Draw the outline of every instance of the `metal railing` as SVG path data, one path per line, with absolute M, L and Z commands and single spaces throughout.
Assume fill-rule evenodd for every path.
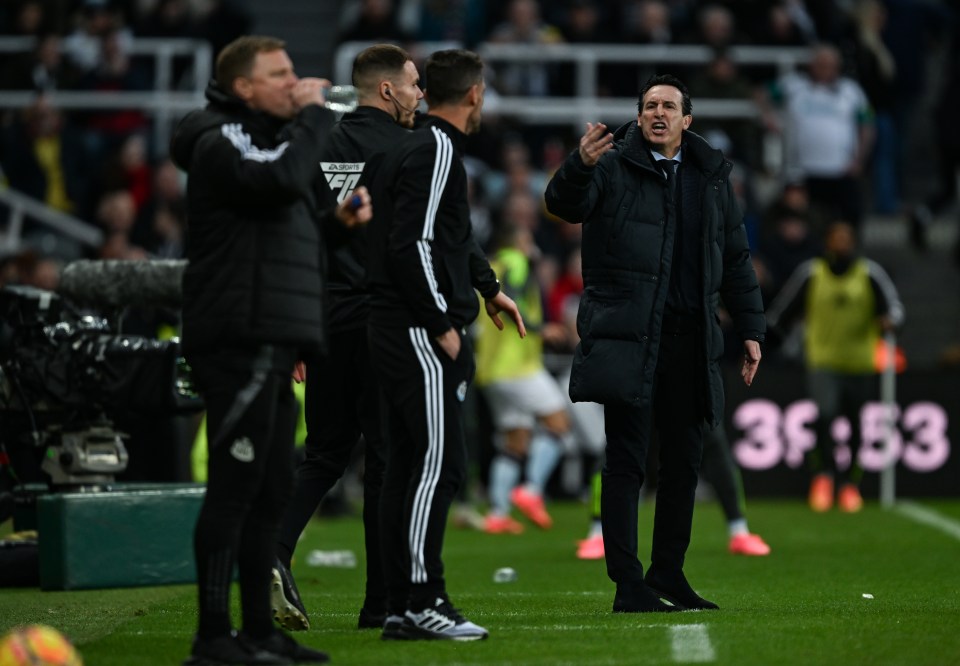
M 207 41 L 179 38 L 134 38 L 128 55 L 152 57 L 155 63 L 152 91 L 114 91 L 108 92 L 57 90 L 49 95 L 50 102 L 57 107 L 68 110 L 86 110 L 139 109 L 153 116 L 154 145 L 165 149 L 168 143 L 174 119 L 179 115 L 204 105 L 204 90 L 212 74 L 212 47 Z M 20 91 L 3 91 L 0 95 L 0 108 L 24 108 L 33 103 L 37 96 L 35 91 L 24 90 Z M 173 62 L 177 56 L 190 56 L 192 60 L 186 79 L 191 83 L 187 90 L 173 90 Z M 0 54 L 30 52 L 35 46 L 34 38 L 0 37 Z
M 511 116 L 528 123 L 570 124 L 578 131 L 588 121 L 618 122 L 635 114 L 636 98 L 610 98 L 598 96 L 598 68 L 603 63 L 705 65 L 714 57 L 710 47 L 690 45 L 631 45 L 581 44 L 531 45 L 486 43 L 478 47 L 478 53 L 492 66 L 514 63 L 568 63 L 574 66 L 574 97 L 528 97 L 491 94 L 487 103 L 489 112 Z M 156 64 L 152 90 L 124 92 L 57 91 L 49 95 L 52 105 L 68 110 L 139 109 L 154 117 L 154 145 L 162 150 L 168 143 L 175 117 L 205 104 L 203 92 L 212 73 L 212 48 L 206 41 L 187 39 L 135 38 L 132 43 L 130 56 L 152 56 Z M 11 214 L 4 241 L 7 247 L 20 242 L 24 213 L 88 245 L 98 245 L 103 237 L 99 230 L 74 218 L 47 208 L 41 203 L 8 190 L 0 193 L 0 198 L 10 206 Z M 730 57 L 737 64 L 750 66 L 772 66 L 783 73 L 810 59 L 810 49 L 742 46 L 730 49 Z M 751 100 L 696 99 L 697 117 L 712 118 L 757 118 L 759 111 Z M 335 54 L 333 78 L 336 83 L 349 82 L 354 56 L 373 42 L 348 42 L 339 46 Z M 188 90 L 173 90 L 173 60 L 179 56 L 192 56 Z M 0 94 L 0 108 L 24 108 L 37 99 L 35 91 L 5 91 Z M 28 52 L 36 46 L 33 38 L 0 37 L 0 53 Z M 454 42 L 423 42 L 410 49 L 418 60 L 436 50 L 460 46 Z
M 67 110 L 98 110 L 137 109 L 153 116 L 153 144 L 165 152 L 176 116 L 204 105 L 204 90 L 212 74 L 212 48 L 207 41 L 188 39 L 136 38 L 132 42 L 128 55 L 152 57 L 155 64 L 151 91 L 114 91 L 108 92 L 59 90 L 46 94 L 49 101 L 55 107 Z M 97 227 L 47 206 L 41 202 L 10 189 L 0 189 L 0 199 L 9 209 L 6 227 L 0 237 L 0 248 L 15 252 L 22 243 L 25 216 L 87 246 L 98 247 L 103 243 L 103 234 Z M 28 108 L 36 99 L 38 92 L 29 90 L 0 92 L 0 109 Z M 32 37 L 0 37 L 0 54 L 26 53 L 34 50 L 36 43 Z M 174 58 L 190 55 L 191 62 L 184 80 L 188 82 L 187 90 L 172 90 L 176 84 L 173 77 Z
M 707 65 L 714 57 L 714 50 L 707 46 L 689 45 L 648 45 L 560 44 L 543 45 L 483 43 L 476 50 L 490 67 L 509 64 L 572 64 L 574 68 L 574 97 L 534 97 L 492 94 L 485 104 L 487 111 L 510 116 L 529 123 L 570 124 L 579 132 L 587 121 L 619 122 L 636 114 L 636 97 L 624 98 L 599 97 L 598 92 L 598 71 L 601 64 L 646 64 Z M 729 49 L 730 59 L 739 65 L 750 67 L 760 66 L 773 67 L 781 74 L 791 71 L 798 65 L 809 61 L 811 50 L 807 48 L 794 48 L 739 46 Z M 702 118 L 757 118 L 760 112 L 752 100 L 737 100 L 697 98 L 696 115 Z M 334 74 L 336 82 L 349 81 L 353 58 L 374 42 L 347 42 L 339 46 L 335 55 Z M 414 55 L 430 53 L 434 50 L 460 46 L 452 42 L 420 43 Z
M 99 247 L 103 242 L 103 233 L 97 227 L 48 206 L 33 198 L 11 189 L 0 189 L 0 202 L 8 208 L 8 218 L 6 226 L 0 235 L 0 251 L 13 252 L 20 250 L 24 227 L 24 221 L 27 216 L 64 235 L 90 247 Z

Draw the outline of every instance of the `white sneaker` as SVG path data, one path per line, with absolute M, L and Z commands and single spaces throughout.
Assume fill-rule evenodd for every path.
M 452 605 L 449 600 L 443 597 L 438 597 L 433 607 L 428 607 L 417 612 L 407 610 L 401 627 L 401 631 L 407 639 L 413 640 L 420 639 L 441 639 L 463 641 L 485 640 L 489 635 L 487 630 L 465 619 Z

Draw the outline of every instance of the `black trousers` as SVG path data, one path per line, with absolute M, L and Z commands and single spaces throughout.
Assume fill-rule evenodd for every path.
M 601 514 L 608 576 L 618 585 L 643 581 L 644 569 L 638 558 L 638 506 L 640 491 L 646 475 L 645 467 L 653 426 L 657 428 L 660 439 L 658 481 L 650 568 L 663 572 L 681 571 L 690 539 L 694 501 L 702 452 L 703 410 L 700 398 L 704 373 L 700 337 L 698 333 L 674 334 L 663 332 L 651 405 L 639 406 L 612 404 L 605 405 L 606 457 L 602 471 Z
M 473 353 L 467 337 L 461 333 L 461 350 L 456 360 L 451 359 L 423 328 L 386 328 L 370 327 L 369 332 L 371 358 L 381 387 L 383 424 L 387 455 L 380 516 L 383 562 L 388 591 L 388 612 L 398 614 L 409 608 L 420 609 L 445 592 L 444 570 L 441 553 L 449 508 L 466 476 L 467 452 L 462 423 L 462 403 L 474 369 Z
M 269 586 L 279 522 L 290 495 L 293 479 L 293 453 L 297 406 L 290 384 L 296 353 L 293 349 L 265 346 L 256 350 L 234 348 L 203 355 L 192 355 L 189 360 L 207 407 L 208 477 L 206 492 L 194 533 L 199 595 L 199 634 L 208 638 L 230 632 L 229 593 L 235 563 L 238 568 L 244 631 L 254 637 L 267 637 L 273 630 L 269 598 Z
M 296 491 L 282 521 L 278 543 L 281 559 L 287 564 L 301 534 L 320 502 L 343 475 L 362 434 L 364 443 L 364 496 L 363 517 L 367 563 L 366 604 L 371 611 L 385 603 L 386 593 L 380 552 L 379 507 L 384 470 L 384 455 L 380 421 L 379 394 L 369 357 L 366 328 L 331 333 L 327 355 L 307 360 L 307 378 L 305 396 L 305 417 L 307 428 L 304 459 L 297 469 Z
M 705 432 L 701 468 L 702 477 L 712 487 L 723 510 L 727 522 L 744 518 L 744 496 L 740 472 L 733 458 L 725 429 L 722 424 Z
M 807 375 L 808 386 L 811 396 L 818 408 L 818 416 L 814 426 L 816 437 L 816 447 L 808 454 L 808 463 L 813 473 L 823 472 L 837 476 L 840 482 L 860 483 L 863 471 L 858 462 L 858 457 L 862 435 L 860 413 L 866 403 L 877 398 L 879 377 L 876 373 L 854 374 L 841 373 L 833 371 L 809 369 Z M 843 470 L 838 469 L 835 456 L 836 442 L 832 433 L 833 420 L 844 415 L 850 424 L 850 433 L 847 443 L 851 454 L 850 465 Z

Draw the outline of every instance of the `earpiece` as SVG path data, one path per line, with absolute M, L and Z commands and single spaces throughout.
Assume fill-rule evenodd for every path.
M 392 95 L 390 88 L 384 88 L 384 94 L 389 97 L 397 109 L 401 110 L 407 113 L 418 113 L 416 105 L 411 109 L 403 105 L 395 98 Z

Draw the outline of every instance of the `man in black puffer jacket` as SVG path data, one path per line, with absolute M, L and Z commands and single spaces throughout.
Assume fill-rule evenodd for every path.
M 574 357 L 570 394 L 575 401 L 592 401 L 604 404 L 607 446 L 602 478 L 601 510 L 608 575 L 617 584 L 614 612 L 644 612 L 718 608 L 692 591 L 681 570 L 689 543 L 705 422 L 715 426 L 723 415 L 723 391 L 719 363 L 723 342 L 716 311 L 721 296 L 744 343 L 743 380 L 750 385 L 760 362 L 760 346 L 765 330 L 762 303 L 741 217 L 729 179 L 731 164 L 699 136 L 687 130 L 692 121 L 690 97 L 684 84 L 673 76 L 652 77 L 640 93 L 638 118 L 611 135 L 603 124 L 589 125 L 586 134 L 547 186 L 547 209 L 571 223 L 583 223 L 582 263 L 585 289 L 576 322 L 581 339 Z M 653 426 L 660 434 L 660 465 L 651 564 L 646 576 L 638 558 L 638 500 Z
M 322 663 L 328 655 L 302 646 L 272 627 L 269 587 L 279 521 L 292 488 L 296 408 L 289 375 L 302 352 L 318 349 L 322 341 L 322 250 L 312 190 L 321 151 L 334 116 L 324 108 L 324 80 L 297 78 L 281 40 L 265 37 L 242 37 L 227 46 L 217 59 L 216 81 L 207 89 L 208 106 L 183 118 L 170 145 L 174 161 L 188 173 L 188 265 L 183 278 L 183 346 L 206 403 L 209 457 L 207 491 L 194 534 L 199 593 L 199 627 L 187 665 Z M 235 563 L 238 567 L 242 606 L 243 633 L 236 637 L 231 629 L 229 592 Z M 369 197 L 362 191 L 359 211 L 340 206 L 336 215 L 348 225 L 370 217 Z

